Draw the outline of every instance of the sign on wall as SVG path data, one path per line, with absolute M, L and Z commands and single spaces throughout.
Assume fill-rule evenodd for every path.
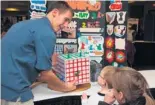
M 29 10 L 30 14 L 30 19 L 42 18 L 42 17 L 46 16 L 46 12 L 47 8 L 46 6 L 47 4 L 47 0 L 30 0 L 30 12 Z
M 106 1 L 106 24 L 105 31 L 106 29 L 105 38 L 105 50 L 104 62 L 104 66 L 108 65 L 112 65 L 117 67 L 121 67 L 126 65 L 126 59 L 127 61 L 125 48 L 126 43 L 127 31 L 127 15 L 128 5 L 128 1 L 116 0 L 109 0 L 111 1 Z

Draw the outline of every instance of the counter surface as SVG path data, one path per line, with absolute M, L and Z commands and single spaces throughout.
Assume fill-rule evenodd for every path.
M 47 84 L 41 84 L 32 89 L 32 91 L 34 95 L 34 101 L 39 101 L 48 99 L 60 97 L 65 96 L 71 96 L 80 95 L 84 92 L 88 94 L 89 95 L 91 95 L 99 91 L 100 90 L 100 86 L 96 83 L 98 82 L 93 82 L 95 83 L 91 83 L 91 88 L 90 88 L 87 90 L 79 92 L 72 92 L 64 93 L 51 90 L 47 88 Z M 146 79 L 148 83 L 150 88 L 155 88 L 155 70 L 147 70 L 145 71 L 139 71 Z

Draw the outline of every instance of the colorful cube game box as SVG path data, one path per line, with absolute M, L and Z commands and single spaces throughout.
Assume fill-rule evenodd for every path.
M 82 53 L 73 53 L 71 54 L 63 54 L 58 56 L 56 67 L 52 68 L 54 69 L 53 72 L 62 80 L 66 82 L 70 82 L 76 80 L 77 80 L 76 85 L 88 83 L 90 83 L 90 61 L 89 56 L 82 55 Z

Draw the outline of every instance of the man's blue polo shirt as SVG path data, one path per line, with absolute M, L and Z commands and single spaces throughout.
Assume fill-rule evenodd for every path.
M 12 26 L 5 36 L 2 38 L 1 47 L 1 78 L 2 76 L 1 83 L 1 89 L 2 95 L 1 93 L 1 98 L 9 101 L 15 101 L 20 97 L 22 102 L 28 101 L 29 100 L 33 98 L 33 95 L 31 91 L 30 86 L 36 79 L 36 78 L 41 70 L 50 70 L 52 66 L 51 63 L 51 57 L 54 51 L 54 47 L 56 42 L 56 37 L 54 31 L 51 26 L 51 24 L 47 17 L 42 18 L 34 20 L 28 20 L 20 22 Z

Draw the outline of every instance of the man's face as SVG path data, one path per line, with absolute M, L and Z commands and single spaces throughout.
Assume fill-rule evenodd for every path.
M 71 11 L 67 10 L 64 12 L 60 13 L 60 11 L 57 12 L 55 16 L 55 17 L 54 21 L 55 19 L 54 27 L 53 27 L 56 32 L 60 30 L 64 27 L 68 25 L 70 22 L 72 18 L 72 14 Z

